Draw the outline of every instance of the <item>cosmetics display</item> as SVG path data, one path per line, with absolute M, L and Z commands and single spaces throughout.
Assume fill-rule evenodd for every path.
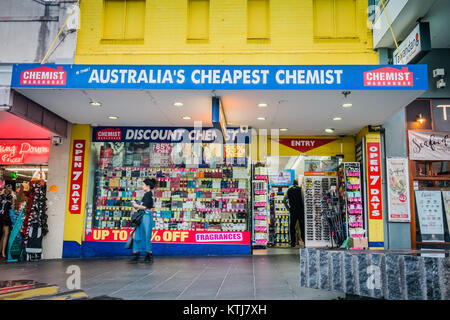
M 271 210 L 270 237 L 269 237 L 271 244 L 275 247 L 290 247 L 290 217 L 289 212 L 285 206 L 283 200 L 289 187 L 285 186 L 271 186 L 270 194 Z
M 345 217 L 347 229 L 347 237 L 355 239 L 365 239 L 366 235 L 364 224 L 364 216 L 362 200 L 361 185 L 361 177 L 360 164 L 357 162 L 347 162 L 342 164 L 341 164 L 339 172 L 339 181 L 340 179 L 339 193 L 341 201 L 341 212 Z
M 266 247 L 269 239 L 269 227 L 270 211 L 269 206 L 268 175 L 267 168 L 261 163 L 256 163 L 253 168 L 253 242 L 253 246 L 258 247 Z

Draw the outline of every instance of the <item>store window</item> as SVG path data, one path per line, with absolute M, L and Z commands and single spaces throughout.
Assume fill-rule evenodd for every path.
M 210 0 L 189 0 L 188 5 L 188 23 L 187 40 L 209 40 L 209 22 Z
M 270 5 L 269 0 L 247 0 L 247 39 L 250 40 L 266 39 L 266 40 L 270 38 L 270 12 L 269 14 Z
M 348 38 L 357 38 L 356 9 L 356 0 L 313 0 L 314 37 L 317 39 L 326 39 L 339 38 L 343 39 Z
M 249 153 L 248 145 L 236 145 L 224 149 L 223 144 L 211 143 L 161 143 L 139 142 L 93 142 L 93 148 L 95 155 L 95 190 L 93 196 L 93 216 L 87 219 L 87 234 L 93 229 L 126 229 L 131 227 L 132 200 L 140 201 L 143 196 L 142 181 L 148 177 L 154 177 L 159 182 L 154 192 L 155 205 L 153 213 L 155 223 L 154 230 L 235 231 L 247 231 L 249 227 L 249 197 L 250 171 L 247 157 Z
M 114 40 L 125 41 L 141 41 L 144 39 L 145 17 L 146 0 L 104 0 L 103 23 L 103 33 L 102 40 L 110 41 Z

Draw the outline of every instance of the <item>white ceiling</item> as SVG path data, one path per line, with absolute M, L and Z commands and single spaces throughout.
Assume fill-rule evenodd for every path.
M 341 107 L 344 97 L 339 90 L 328 91 L 324 90 L 318 91 L 239 90 L 235 91 L 218 90 L 214 93 L 222 98 L 226 118 L 229 125 L 246 125 L 256 128 L 276 129 L 281 128 L 290 128 L 284 135 L 326 135 L 324 128 L 336 128 L 335 134 L 356 134 L 363 126 L 382 124 L 394 113 L 421 95 L 424 91 L 393 90 L 365 91 L 352 91 L 348 98 L 353 104 L 352 108 L 345 109 Z M 202 121 L 205 126 L 211 126 L 211 97 L 213 93 L 209 90 L 98 90 L 52 89 L 18 89 L 19 92 L 73 123 L 88 124 L 103 126 L 194 126 L 194 120 Z M 94 107 L 89 104 L 90 99 L 102 102 L 102 107 Z M 262 102 L 267 103 L 268 107 L 260 109 L 257 105 Z M 173 102 L 183 102 L 183 107 L 174 107 Z M 109 115 L 119 116 L 118 120 L 107 119 Z M 333 117 L 342 117 L 342 121 L 332 121 Z M 185 115 L 190 116 L 193 120 L 182 120 Z M 257 120 L 256 117 L 266 117 L 266 121 Z

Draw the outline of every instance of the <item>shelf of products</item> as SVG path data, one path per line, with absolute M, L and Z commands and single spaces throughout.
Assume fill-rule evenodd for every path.
M 145 177 L 154 177 L 158 182 L 158 186 L 154 191 L 154 205 L 153 214 L 155 222 L 154 230 L 201 230 L 224 231 L 248 231 L 248 214 L 249 178 L 248 169 L 243 167 L 224 166 L 220 168 L 148 168 L 136 167 L 98 168 L 96 178 L 97 200 L 95 204 L 94 212 L 93 227 L 98 228 L 114 229 L 131 227 L 132 200 L 140 200 L 144 196 L 140 186 Z
M 254 247 L 266 247 L 268 243 L 270 211 L 269 206 L 268 177 L 267 168 L 261 163 L 254 164 L 253 173 L 253 240 L 252 242 Z
M 337 186 L 337 177 L 333 176 L 320 177 L 310 176 L 305 176 L 304 193 L 305 215 L 305 231 L 306 235 L 305 244 L 306 247 L 322 247 L 331 246 L 331 232 L 327 218 L 324 212 L 325 208 L 323 206 L 322 201 L 329 191 L 331 186 Z
M 347 235 L 349 238 L 365 240 L 366 234 L 364 226 L 364 216 L 362 200 L 361 185 L 361 179 L 360 164 L 357 162 L 349 162 L 341 164 L 339 172 L 340 186 L 339 192 L 341 200 L 341 210 L 345 217 L 347 229 Z
M 271 186 L 270 196 L 271 208 L 271 219 L 270 230 L 271 228 L 270 240 L 271 244 L 275 247 L 290 247 L 290 215 L 283 202 L 285 196 L 288 189 L 288 186 Z

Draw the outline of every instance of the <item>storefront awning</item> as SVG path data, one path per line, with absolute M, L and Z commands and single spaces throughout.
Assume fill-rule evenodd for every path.
M 191 126 L 195 120 L 202 121 L 206 127 L 211 125 L 211 96 L 221 96 L 228 124 L 270 129 L 289 128 L 281 134 L 300 135 L 324 135 L 324 128 L 335 128 L 334 134 L 354 134 L 364 126 L 381 124 L 397 111 L 411 102 L 428 89 L 427 67 L 423 65 L 411 65 L 398 67 L 378 65 L 341 65 L 277 66 L 273 65 L 255 66 L 175 65 L 170 66 L 134 65 L 14 65 L 11 87 L 31 99 L 71 122 L 107 126 Z M 94 107 L 89 102 L 100 102 L 102 106 Z M 343 108 L 342 103 L 351 103 L 353 107 Z M 174 106 L 174 102 L 182 102 L 182 106 Z M 108 116 L 115 116 L 119 119 L 111 120 Z M 257 107 L 262 103 L 268 107 Z M 185 120 L 185 115 L 191 119 Z

